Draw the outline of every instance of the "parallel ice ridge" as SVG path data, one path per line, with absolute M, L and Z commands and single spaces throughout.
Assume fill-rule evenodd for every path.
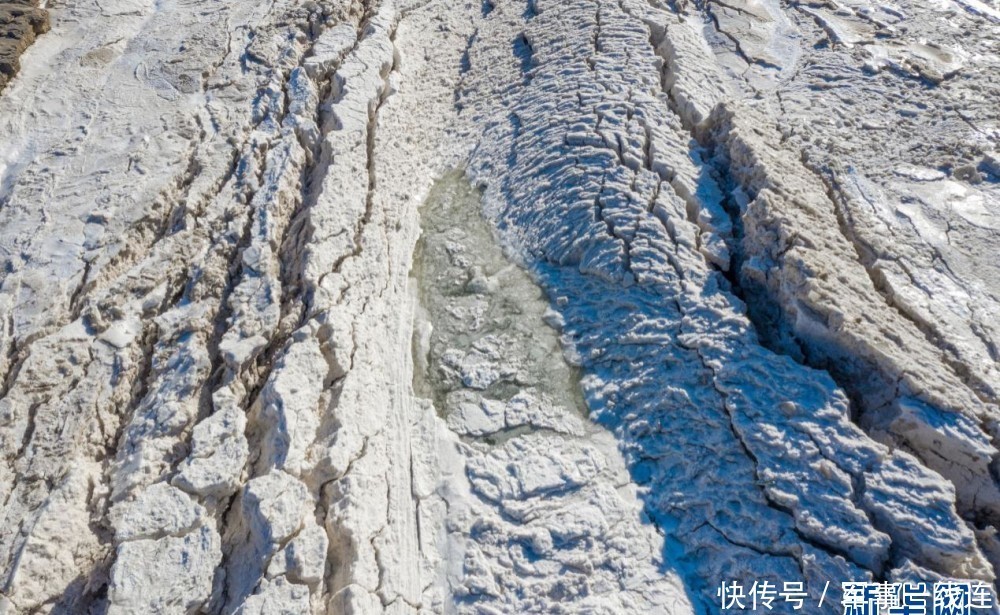
M 0 612 L 218 613 L 712 612 L 721 580 L 805 581 L 814 602 L 829 580 L 828 606 L 834 609 L 841 580 L 995 579 L 999 493 L 995 480 L 1000 273 L 997 269 L 997 30 L 1000 20 L 992 1 L 867 2 L 525 0 L 356 2 L 111 0 L 49 6 L 53 29 L 24 51 L 21 70 L 0 99 Z M 479 345 L 452 358 L 457 415 L 414 394 L 413 327 L 419 293 L 410 275 L 420 224 L 418 208 L 437 178 L 465 164 L 506 249 L 544 288 L 567 360 L 577 369 L 562 371 L 551 332 L 537 334 L 550 354 L 517 361 L 558 371 L 559 403 L 532 403 L 529 380 L 504 379 L 521 346 Z M 594 425 L 564 410 L 578 372 Z M 469 280 L 480 291 L 512 278 L 516 269 Z M 480 399 L 489 382 L 504 384 L 504 407 Z
M 758 327 L 770 345 L 832 373 L 855 401 L 859 423 L 874 437 L 911 452 L 955 484 L 957 510 L 976 527 L 981 546 L 996 566 L 998 559 L 997 541 L 996 426 L 1000 377 L 996 315 L 1000 313 L 997 263 L 991 254 L 1000 224 L 996 211 L 1000 170 L 996 167 L 1000 112 L 988 102 L 1000 94 L 995 79 L 997 18 L 967 3 L 887 3 L 847 2 L 836 5 L 793 4 L 782 9 L 796 28 L 795 37 L 816 49 L 805 61 L 770 69 L 770 81 L 759 83 L 753 104 L 725 103 L 700 138 L 713 149 L 713 165 L 738 192 L 732 206 L 742 211 L 739 277 Z M 763 26 L 747 13 L 751 30 Z M 775 129 L 766 129 L 771 114 L 777 118 Z M 716 46 L 713 55 L 728 53 Z
M 409 357 L 412 302 L 406 279 L 418 228 L 415 205 L 440 171 L 458 164 L 462 143 L 446 136 L 470 18 L 438 4 L 399 23 L 415 3 L 179 3 L 167 2 L 56 9 L 53 34 L 29 51 L 31 62 L 0 101 L 4 140 L 2 313 L 5 375 L 0 435 L 3 439 L 0 609 L 16 612 L 348 613 L 440 611 L 446 596 L 438 578 L 437 538 L 429 529 L 421 540 L 421 498 L 431 498 L 439 479 L 433 459 L 434 410 L 413 402 Z M 450 19 L 454 25 L 429 42 L 423 32 Z M 404 66 L 397 43 L 412 51 Z
M 350 487 L 335 482 L 349 470 L 362 444 L 331 424 L 339 419 L 361 429 L 361 421 L 325 412 L 352 349 L 330 350 L 329 337 L 345 334 L 327 322 L 333 304 L 318 273 L 342 274 L 364 243 L 365 203 L 371 203 L 375 120 L 395 58 L 391 37 L 397 15 L 393 5 L 202 4 L 162 3 L 58 11 L 54 36 L 34 47 L 38 65 L 3 98 L 8 160 L 20 165 L 4 183 L 4 349 L 3 448 L 2 603 L 15 611 L 108 609 L 110 613 L 323 611 L 351 598 L 340 591 L 357 582 L 375 605 L 398 599 L 374 595 L 381 583 L 370 537 L 363 537 L 368 553 L 353 553 L 351 513 L 326 512 L 350 495 Z M 52 97 L 76 102 L 70 118 L 45 102 Z M 348 224 L 355 238 L 348 247 L 327 245 Z M 339 253 L 341 267 L 310 268 L 314 259 Z M 84 68 L 66 84 L 64 64 L 79 61 Z M 371 281 L 376 267 L 369 262 L 352 275 Z M 369 570 L 352 574 L 350 561 L 369 559 Z M 376 532 L 378 520 L 363 510 L 360 521 Z M 328 564 L 332 543 L 345 564 Z M 345 315 L 361 313 L 357 306 L 340 310 Z M 124 15 L 112 29 L 104 21 Z

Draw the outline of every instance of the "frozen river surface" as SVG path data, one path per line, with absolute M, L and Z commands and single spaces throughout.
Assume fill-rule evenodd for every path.
M 776 0 L 316 0 L 103 0 L 95 2 L 8 3 L 0 16 L 0 613 L 392 613 L 715 613 L 721 609 L 720 583 L 768 583 L 781 591 L 773 611 L 793 612 L 797 595 L 811 612 L 841 613 L 841 583 L 962 580 L 995 586 L 1000 557 L 1000 85 L 1000 9 L 995 0 L 783 2 Z

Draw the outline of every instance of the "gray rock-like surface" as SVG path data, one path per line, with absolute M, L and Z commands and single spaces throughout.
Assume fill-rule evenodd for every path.
M 809 612 L 840 612 L 840 582 L 961 579 L 996 584 L 1000 487 L 996 478 L 1000 377 L 1000 153 L 999 10 L 992 0 L 786 2 L 738 0 L 237 1 L 103 0 L 99 4 L 3 5 L 0 74 L 0 613 L 702 613 L 717 611 L 722 581 L 801 583 Z

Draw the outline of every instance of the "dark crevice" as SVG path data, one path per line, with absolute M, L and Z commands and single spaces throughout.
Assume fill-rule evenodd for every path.
M 512 51 L 515 57 L 520 60 L 520 70 L 524 76 L 522 84 L 526 86 L 530 83 L 532 76 L 531 70 L 534 65 L 534 51 L 531 43 L 526 33 L 522 33 L 512 42 Z

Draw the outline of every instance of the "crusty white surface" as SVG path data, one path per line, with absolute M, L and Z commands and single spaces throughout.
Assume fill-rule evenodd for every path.
M 721 580 L 804 581 L 814 601 L 831 581 L 826 607 L 834 613 L 840 581 L 953 577 L 995 582 L 1000 494 L 995 476 L 1000 304 L 996 50 L 1000 11 L 991 0 L 867 2 L 565 0 L 240 2 L 111 0 L 49 7 L 52 26 L 21 58 L 22 70 L 0 96 L 0 612 L 123 613 L 712 613 Z M 426 271 L 414 259 L 423 214 L 446 182 L 465 182 L 465 206 L 486 216 L 474 242 L 451 245 L 452 266 Z M 522 311 L 526 336 L 497 336 L 473 309 L 516 289 L 543 293 Z M 568 384 L 560 401 L 538 373 L 579 374 L 588 420 Z M 418 384 L 443 367 L 447 392 Z M 498 270 L 463 268 L 487 252 Z M 465 275 L 462 294 L 437 293 Z

